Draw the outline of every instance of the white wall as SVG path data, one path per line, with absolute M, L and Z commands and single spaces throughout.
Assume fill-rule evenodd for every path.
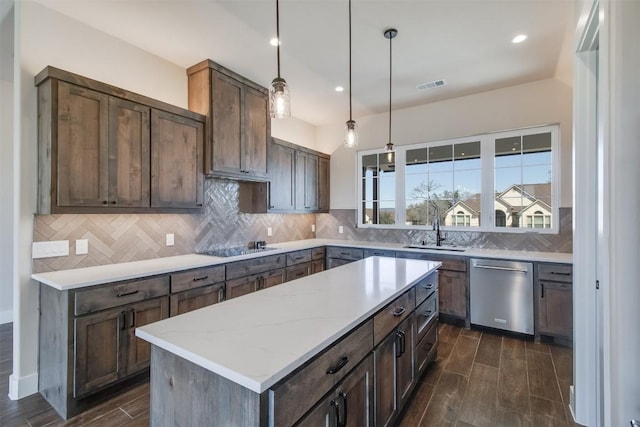
M 0 194 L 0 246 L 0 324 L 13 321 L 13 285 L 12 276 L 13 254 L 12 246 L 13 238 L 13 187 L 7 184 L 13 182 L 13 89 L 14 79 L 13 75 L 14 9 L 12 1 L 2 1 L 0 5 L 0 153 Z
M 274 137 L 312 149 L 319 151 L 322 151 L 316 142 L 316 127 L 299 119 L 293 117 L 288 119 L 271 119 L 271 135 Z
M 572 130 L 572 88 L 555 78 L 540 81 L 401 110 L 394 110 L 392 114 L 392 143 L 402 145 L 553 123 L 560 123 L 561 150 L 560 154 L 561 164 L 560 208 L 572 206 L 571 134 Z M 321 151 L 331 153 L 331 209 L 354 209 L 356 205 L 356 151 L 342 147 L 343 129 L 342 124 L 319 127 L 316 135 L 317 143 Z M 383 147 L 388 141 L 388 113 L 365 117 L 354 117 L 360 126 L 359 150 Z

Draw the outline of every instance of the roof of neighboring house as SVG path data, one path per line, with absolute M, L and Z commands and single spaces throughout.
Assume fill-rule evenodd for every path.
M 512 189 L 520 192 L 523 196 L 533 200 L 531 206 L 539 202 L 547 209 L 550 210 L 549 202 L 551 201 L 551 183 L 538 184 L 512 185 L 502 192 L 496 195 L 495 199 L 501 203 L 512 208 L 512 212 L 517 213 L 525 210 L 529 207 L 523 207 L 518 209 L 511 205 L 506 201 L 501 198 Z M 447 214 L 462 205 L 468 210 L 476 214 L 480 213 L 481 207 L 480 193 L 475 193 L 465 200 L 461 200 L 452 205 L 446 212 Z

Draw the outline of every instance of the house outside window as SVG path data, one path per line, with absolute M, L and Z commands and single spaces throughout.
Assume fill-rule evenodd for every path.
M 359 226 L 378 228 L 430 228 L 437 214 L 442 228 L 452 230 L 472 229 L 482 231 L 514 232 L 535 229 L 541 232 L 558 232 L 558 187 L 559 167 L 558 163 L 559 129 L 557 125 L 553 125 L 403 146 L 396 145 L 395 153 L 386 153 L 383 148 L 358 152 L 359 183 L 358 190 Z

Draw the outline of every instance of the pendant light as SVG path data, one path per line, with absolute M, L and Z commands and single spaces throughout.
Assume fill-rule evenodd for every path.
M 391 134 L 392 117 L 391 119 L 392 107 L 391 103 L 392 101 L 392 39 L 396 37 L 398 33 L 397 29 L 392 28 L 384 31 L 385 38 L 389 39 L 389 137 L 388 142 L 386 145 L 387 159 L 390 163 L 393 159 L 394 145 L 392 142 L 391 138 L 392 132 Z
M 351 6 L 351 0 L 348 3 L 349 9 L 349 78 L 349 119 L 345 125 L 345 133 L 344 146 L 348 148 L 355 148 L 358 144 L 358 128 L 357 124 L 352 117 L 352 29 Z
M 271 118 L 288 118 L 291 116 L 290 105 L 290 98 L 289 89 L 286 81 L 280 76 L 280 47 L 279 18 L 279 0 L 276 0 L 276 8 L 277 54 L 277 77 L 272 82 L 269 91 L 270 112 Z

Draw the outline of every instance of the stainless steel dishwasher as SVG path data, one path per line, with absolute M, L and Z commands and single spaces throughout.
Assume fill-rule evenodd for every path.
M 472 324 L 479 325 L 526 334 L 534 334 L 533 293 L 533 268 L 532 263 L 486 259 L 471 259 L 470 280 L 470 319 Z

